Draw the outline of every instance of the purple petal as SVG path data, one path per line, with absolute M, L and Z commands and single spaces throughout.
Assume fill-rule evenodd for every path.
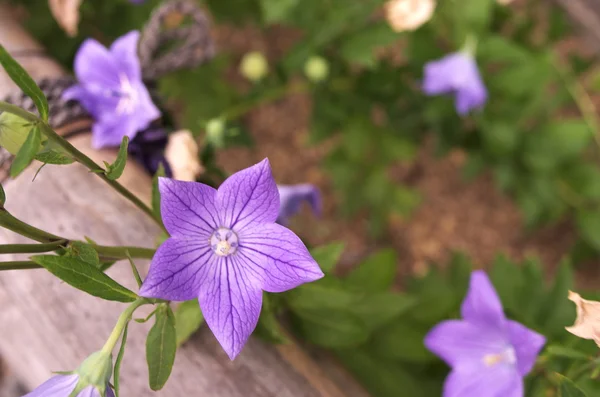
M 99 390 L 95 387 L 95 386 L 91 385 L 86 387 L 78 393 L 76 397 L 102 397 Z
M 78 374 L 72 374 L 70 375 L 57 375 L 51 378 L 23 397 L 62 397 L 69 396 L 75 388 L 79 379 Z
M 75 58 L 74 67 L 76 75 L 79 81 L 85 85 L 90 83 L 94 84 L 98 84 L 105 87 L 119 87 L 120 83 L 119 76 L 120 69 L 114 59 L 106 48 L 94 39 L 86 39 L 78 50 Z
M 483 326 L 504 330 L 506 321 L 501 302 L 494 288 L 487 275 L 484 271 L 473 271 L 471 276 L 469 289 L 461 307 L 461 312 L 462 316 L 466 321 Z
M 321 200 L 321 196 L 318 188 L 310 184 L 301 184 L 297 185 L 277 185 L 280 197 L 280 208 L 277 223 L 286 226 L 289 218 L 299 212 L 301 204 L 305 201 L 309 203 L 315 215 L 320 215 L 322 210 Z
M 151 262 L 149 272 L 140 289 L 139 295 L 144 297 L 180 301 L 196 299 L 202 283 L 206 278 L 208 265 L 215 256 L 207 240 L 200 238 L 189 239 L 169 238 L 159 247 Z
M 446 379 L 443 392 L 443 397 L 523 397 L 523 381 L 512 367 L 498 365 L 474 371 L 453 370 Z
M 456 320 L 449 320 L 441 323 L 436 326 L 429 332 L 425 338 L 424 343 L 427 348 L 442 359 L 449 365 L 454 368 L 461 368 L 475 371 L 479 368 L 485 368 L 485 357 L 492 354 L 499 354 L 505 351 L 509 346 L 502 333 L 497 331 L 484 328 L 466 321 Z
M 111 46 L 110 50 L 115 60 L 119 63 L 121 71 L 124 71 L 129 79 L 136 81 L 141 81 L 141 68 L 138 55 L 138 45 L 140 34 L 138 31 L 132 31 L 117 39 Z
M 314 281 L 324 277 L 323 273 L 302 242 L 292 231 L 278 224 L 264 224 L 245 229 L 239 235 L 239 251 L 240 261 L 255 275 L 262 280 L 261 288 L 268 292 L 281 292 L 289 290 L 305 283 Z
M 532 369 L 541 350 L 546 342 L 545 337 L 531 330 L 519 323 L 511 320 L 508 320 L 508 328 L 510 341 L 515 350 L 517 359 L 517 368 L 521 376 L 527 375 Z
M 106 393 L 105 397 L 115 397 L 114 391 L 112 389 L 108 384 L 106 388 Z
M 220 213 L 221 226 L 239 231 L 251 223 L 271 223 L 276 221 L 279 211 L 280 203 L 278 190 L 272 175 L 268 159 L 264 159 L 260 163 L 240 171 L 232 175 L 218 188 L 216 200 Z
M 209 327 L 232 361 L 239 354 L 256 325 L 260 314 L 262 302 L 262 292 L 260 288 L 260 280 L 245 268 L 245 264 L 235 255 L 225 257 L 214 256 L 215 260 L 211 262 L 205 282 L 201 285 L 200 292 L 198 297 L 201 309 Z
M 103 117 L 97 118 L 92 128 L 92 145 L 94 149 L 99 149 L 107 147 L 117 147 L 122 143 L 123 136 L 127 136 L 133 139 L 137 131 L 134 118 L 124 116 L 119 116 L 114 114 L 110 117 Z
M 455 104 L 457 111 L 460 115 L 465 115 L 471 110 L 480 108 L 487 102 L 487 90 L 480 78 L 478 77 L 472 80 L 470 85 L 461 90 L 457 91 Z
M 215 204 L 216 190 L 210 186 L 195 182 L 180 181 L 164 178 L 159 178 L 159 189 L 161 196 L 161 213 L 163 222 L 167 230 L 171 236 L 197 236 L 199 241 L 206 241 L 208 246 L 208 240 L 212 234 L 220 225 L 216 216 L 217 212 Z

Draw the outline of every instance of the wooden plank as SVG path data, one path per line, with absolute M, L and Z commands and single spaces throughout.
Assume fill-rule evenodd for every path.
M 329 379 L 319 365 L 295 344 L 274 347 L 252 339 L 234 363 L 230 361 L 206 328 L 179 350 L 172 376 L 163 391 L 154 394 L 147 386 L 147 372 L 144 353 L 145 339 L 150 324 L 132 323 L 122 373 L 122 392 L 124 396 L 147 396 L 276 397 L 313 396 L 337 397 L 344 396 L 363 397 L 367 395 L 350 377 L 344 376 L 337 383 Z M 29 389 L 41 383 L 55 371 L 74 369 L 87 355 L 102 347 L 124 305 L 98 300 L 66 285 L 43 270 L 4 272 L 0 275 L 0 353 Z M 64 167 L 46 166 L 33 183 L 34 165 L 16 180 L 6 183 L 7 209 L 16 216 L 46 230 L 72 238 L 91 237 L 100 244 L 151 246 L 160 232 L 151 220 L 81 166 L 75 165 Z M 6 7 L 0 5 L 0 42 L 11 51 L 39 48 L 17 25 Z M 121 180 L 125 186 L 149 202 L 151 180 L 137 165 L 130 161 Z M 62 70 L 50 60 L 42 58 L 19 59 L 34 77 L 62 75 Z M 71 139 L 73 144 L 96 160 L 113 161 L 116 151 L 91 151 L 89 134 Z M 109 272 L 110 276 L 134 289 L 134 281 L 127 264 L 118 263 Z M 0 243 L 23 243 L 26 239 L 0 229 Z M 0 72 L 0 98 L 15 87 Z M 141 269 L 146 273 L 147 263 L 139 262 Z M 4 256 L 6 261 L 17 257 Z

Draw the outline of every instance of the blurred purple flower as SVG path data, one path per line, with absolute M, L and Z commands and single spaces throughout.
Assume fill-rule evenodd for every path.
M 137 52 L 137 46 L 140 34 L 135 30 L 118 39 L 113 43 L 109 50 L 93 39 L 86 40 L 81 46 L 76 54 L 74 67 L 79 83 L 64 92 L 63 98 L 67 100 L 77 100 L 95 119 L 92 144 L 96 148 L 119 146 L 124 135 L 133 139 L 137 132 L 147 128 L 151 121 L 160 117 L 160 112 L 153 102 L 145 85 L 142 80 L 141 69 Z
M 262 291 L 282 292 L 323 277 L 323 273 L 299 238 L 290 230 L 275 223 L 279 213 L 280 203 L 278 190 L 271 173 L 270 162 L 266 159 L 257 164 L 233 174 L 217 190 L 201 183 L 179 181 L 163 178 L 158 181 L 161 195 L 161 211 L 164 224 L 171 237 L 159 247 L 152 261 L 149 273 L 140 290 L 140 296 L 182 301 L 197 298 L 208 325 L 231 360 L 238 355 L 257 324 L 262 304 Z
M 22 397 L 69 397 L 76 387 L 80 378 L 78 374 L 71 374 L 69 375 L 57 375 L 51 378 L 39 386 L 33 391 Z M 102 397 L 101 393 L 94 385 L 89 385 L 80 391 L 75 397 Z M 105 397 L 114 397 L 114 393 L 108 384 L 106 387 Z
M 486 397 L 524 397 L 523 379 L 532 369 L 539 353 L 545 343 L 544 337 L 520 324 L 505 317 L 500 300 L 485 272 L 477 271 L 472 273 L 469 290 L 461 308 L 462 320 L 451 320 L 442 322 L 429 332 L 424 341 L 427 348 L 443 359 L 453 369 L 445 381 L 443 397 L 477 396 Z
M 168 141 L 168 135 L 162 128 L 150 128 L 138 133 L 128 146 L 128 152 L 133 157 L 153 176 L 162 162 L 167 177 L 172 177 L 171 167 L 166 160 L 164 154 L 165 148 Z
M 280 208 L 278 217 L 276 222 L 284 226 L 288 226 L 289 218 L 299 212 L 302 202 L 306 201 L 310 206 L 314 214 L 318 216 L 322 213 L 321 197 L 319 189 L 315 186 L 311 184 L 300 184 L 296 185 L 277 185 L 280 197 Z
M 430 62 L 425 65 L 424 74 L 423 90 L 428 95 L 454 94 L 456 110 L 461 115 L 467 114 L 470 110 L 479 108 L 483 106 L 487 100 L 487 90 L 482 80 L 475 59 L 467 52 L 458 52 L 449 55 L 439 60 Z

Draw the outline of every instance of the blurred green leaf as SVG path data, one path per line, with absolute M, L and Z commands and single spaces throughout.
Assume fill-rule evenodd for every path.
M 436 357 L 432 353 L 428 351 L 423 342 L 424 338 L 429 330 L 422 326 L 417 326 L 409 321 L 410 319 L 402 317 L 373 334 L 369 341 L 368 348 L 371 353 L 378 357 L 393 360 L 422 363 L 435 361 Z
M 367 67 L 373 67 L 377 65 L 378 60 L 376 56 L 376 49 L 386 46 L 394 42 L 398 39 L 399 35 L 391 29 L 387 22 L 383 21 L 374 24 L 370 26 L 344 38 L 340 46 L 340 53 L 343 58 L 350 63 L 355 63 Z
M 276 309 L 273 300 L 274 298 L 267 293 L 263 293 L 263 301 L 262 308 L 257 326 L 253 333 L 253 334 L 270 343 L 281 344 L 289 343 L 289 340 L 276 316 Z
M 302 336 L 306 340 L 319 346 L 329 348 L 343 348 L 357 346 L 362 344 L 368 339 L 369 335 L 367 326 L 357 317 L 347 312 L 332 310 L 295 310 L 295 328 Z
M 182 302 L 176 309 L 174 314 L 175 318 L 176 341 L 176 345 L 179 346 L 186 342 L 200 327 L 204 323 L 204 318 L 199 306 L 198 299 Z
M 345 244 L 344 242 L 334 242 L 329 244 L 310 249 L 310 252 L 312 256 L 318 264 L 322 271 L 327 274 L 333 271 L 341 256 L 344 250 Z
M 546 352 L 548 355 L 563 358 L 578 360 L 582 360 L 586 361 L 590 359 L 590 356 L 582 352 L 569 347 L 558 345 L 551 345 L 546 347 Z
M 299 4 L 300 0 L 259 0 L 262 12 L 262 17 L 263 21 L 267 24 L 271 24 L 286 21 L 291 12 L 293 12 L 296 7 Z
M 165 177 L 165 171 L 164 167 L 162 163 L 160 163 L 156 172 L 153 177 L 152 186 L 152 209 L 156 219 L 160 219 L 162 223 L 161 217 L 160 202 L 160 192 L 158 184 L 160 177 Z
M 529 60 L 530 54 L 527 49 L 506 37 L 497 34 L 493 34 L 484 38 L 478 45 L 477 55 L 486 62 L 506 62 L 513 63 L 526 62 Z
M 520 310 L 521 306 L 519 298 L 524 282 L 522 271 L 516 264 L 504 255 L 499 255 L 495 258 L 489 276 L 499 296 L 506 311 L 508 311 L 513 315 Z
M 574 287 L 574 276 L 571 264 L 567 261 L 562 262 L 555 276 L 553 285 L 546 295 L 538 315 L 538 321 L 547 336 L 560 335 L 564 332 L 564 327 L 573 323 L 575 319 L 575 310 L 572 304 L 568 299 L 568 292 Z
M 455 291 L 444 276 L 437 269 L 432 268 L 427 275 L 421 278 L 409 280 L 407 287 L 410 294 L 417 298 L 417 303 L 410 311 L 410 315 L 417 323 L 430 326 L 448 317 L 448 315 L 458 308 L 460 302 L 464 296 L 465 291 Z
M 1 183 L 0 185 L 0 206 L 4 206 L 4 205 L 6 201 L 6 194 L 2 185 Z
M 397 255 L 395 249 L 382 249 L 371 255 L 367 258 L 346 277 L 346 283 L 367 292 L 382 292 L 388 290 L 393 284 L 397 273 L 398 261 Z
M 586 397 L 586 395 L 581 389 L 577 387 L 573 381 L 559 374 L 555 374 L 559 382 L 559 392 L 558 397 Z
M 285 299 L 292 310 L 309 310 L 326 309 L 333 310 L 346 309 L 353 306 L 360 298 L 359 294 L 344 289 L 342 284 L 336 279 L 327 277 L 312 283 L 302 285 L 284 294 Z
M 96 267 L 80 259 L 65 256 L 45 255 L 39 255 L 37 256 L 32 256 L 31 260 L 47 269 L 51 273 L 68 284 L 89 294 L 103 299 L 122 302 L 133 302 L 137 297 L 135 293 L 124 287 L 109 277 Z
M 19 150 L 12 163 L 10 170 L 10 175 L 13 179 L 16 177 L 29 166 L 34 159 L 41 147 L 41 133 L 38 126 L 31 129 L 23 146 Z
M 600 251 L 600 211 L 596 211 L 581 209 L 576 212 L 576 225 L 583 239 L 597 250 Z
M 107 178 L 111 180 L 115 180 L 119 178 L 122 174 L 125 168 L 126 163 L 127 159 L 127 153 L 129 141 L 129 137 L 124 136 L 121 144 L 118 153 L 117 157 L 113 163 L 107 166 L 106 173 Z
M 40 152 L 36 154 L 35 159 L 39 161 L 47 164 L 60 165 L 65 165 L 72 164 L 75 160 L 71 156 L 64 152 L 59 150 L 45 148 L 45 149 Z
M 173 312 L 168 306 L 163 304 L 161 308 L 155 313 L 155 323 L 148 334 L 146 342 L 146 357 L 148 366 L 149 380 L 150 388 L 155 391 L 160 390 L 166 383 L 171 373 L 175 358 L 177 346 L 177 337 L 175 325 L 175 318 Z
M 353 306 L 347 308 L 347 311 L 360 318 L 362 322 L 366 325 L 369 331 L 374 331 L 387 324 L 412 309 L 417 305 L 417 301 L 413 296 L 386 291 L 362 296 L 357 300 Z
M 48 103 L 44 94 L 27 72 L 15 61 L 2 45 L 0 45 L 0 62 L 11 79 L 24 93 L 32 99 L 41 117 L 44 121 L 48 121 Z

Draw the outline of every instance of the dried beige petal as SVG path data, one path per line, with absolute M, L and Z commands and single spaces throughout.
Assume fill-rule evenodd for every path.
M 585 300 L 577 293 L 569 291 L 568 299 L 572 301 L 576 304 L 577 312 L 577 317 L 574 325 L 570 327 L 566 327 L 567 331 L 575 335 L 584 339 L 591 339 L 596 341 L 596 343 L 600 345 L 600 302 Z
M 436 4 L 435 0 L 390 0 L 384 6 L 386 18 L 393 30 L 398 32 L 415 30 L 425 23 L 430 20 L 435 10 Z
M 186 130 L 182 130 L 169 135 L 169 139 L 165 151 L 165 157 L 171 168 L 174 179 L 185 181 L 195 181 L 198 176 L 203 172 L 203 168 L 199 160 L 199 150 L 197 142 L 193 137 L 190 131 Z
M 69 36 L 73 37 L 77 35 L 79 19 L 80 17 L 79 10 L 82 0 L 49 0 L 49 6 L 52 14 L 58 23 Z
M 514 1 L 515 0 L 497 0 L 498 3 L 502 5 L 508 5 Z

